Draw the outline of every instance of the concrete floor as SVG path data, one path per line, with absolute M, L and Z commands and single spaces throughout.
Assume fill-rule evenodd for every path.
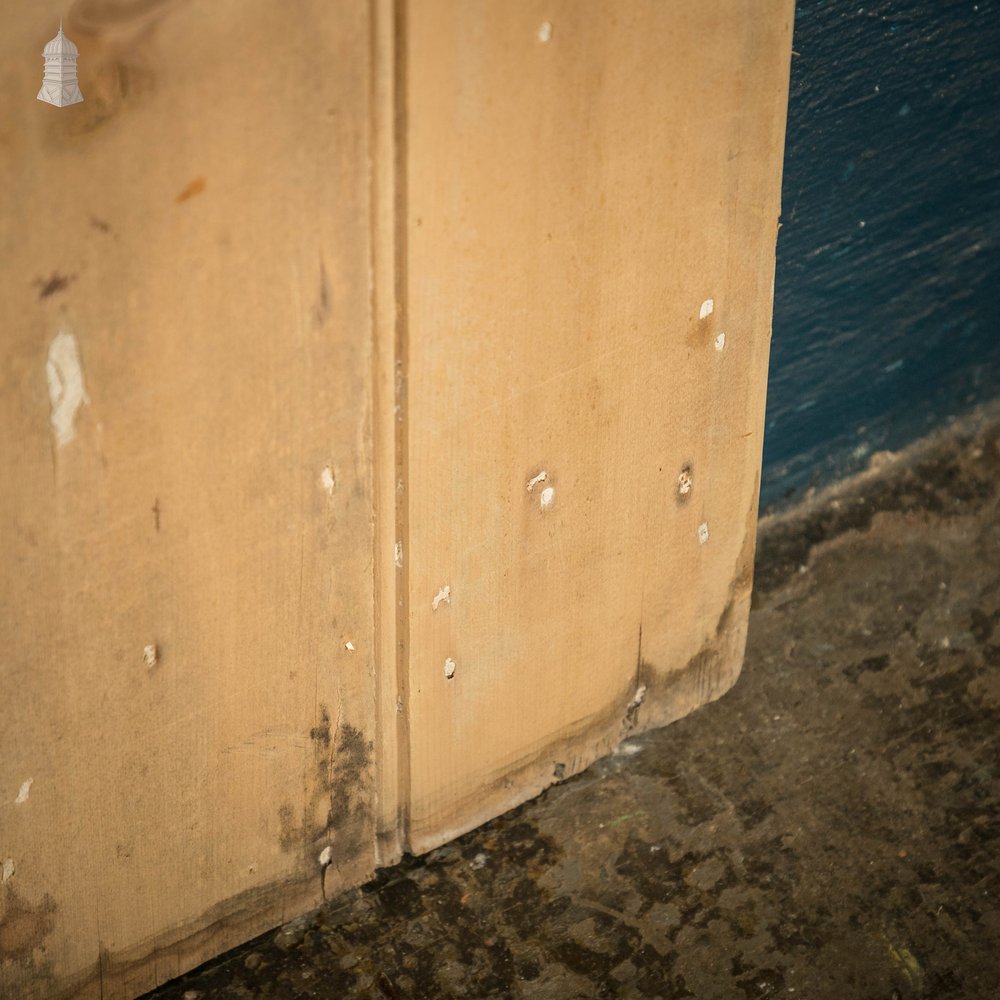
M 745 672 L 732 693 L 666 729 L 631 740 L 614 756 L 449 846 L 381 873 L 373 883 L 149 995 L 158 999 L 354 997 L 397 998 L 802 998 L 806 1000 L 1000 998 L 1000 424 L 955 427 L 909 455 L 763 526 Z

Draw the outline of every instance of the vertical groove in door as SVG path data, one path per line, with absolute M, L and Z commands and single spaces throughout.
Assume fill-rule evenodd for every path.
M 406 844 L 409 767 L 408 699 L 407 446 L 406 202 L 405 0 L 373 0 L 371 8 L 372 135 L 371 204 L 373 236 L 372 257 L 372 316 L 375 345 L 373 354 L 375 395 L 373 422 L 375 462 L 375 510 L 376 540 L 374 558 L 375 666 L 379 727 L 379 757 L 377 847 L 380 865 L 397 860 Z

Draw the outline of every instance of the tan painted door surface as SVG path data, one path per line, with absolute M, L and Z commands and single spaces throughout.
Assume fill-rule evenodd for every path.
M 751 582 L 792 10 L 787 0 L 734 8 L 724 1 L 303 0 L 292 7 L 258 0 L 78 0 L 57 11 L 33 3 L 2 11 L 0 114 L 0 405 L 0 997 L 131 997 L 363 880 L 406 850 L 425 851 L 585 767 L 631 733 L 670 721 L 726 691 L 740 670 Z M 62 17 L 78 52 L 81 103 L 61 108 L 37 101 L 44 47 Z
M 787 2 L 740 9 L 727 2 L 525 3 L 432 0 L 406 23 L 406 80 L 407 448 L 410 760 L 410 841 L 419 851 L 492 816 L 519 795 L 581 769 L 632 730 L 665 723 L 725 691 L 741 665 L 752 575 L 791 19 Z

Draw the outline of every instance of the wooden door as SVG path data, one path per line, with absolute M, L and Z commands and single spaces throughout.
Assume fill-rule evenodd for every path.
M 77 0 L 64 11 L 66 33 L 78 46 L 82 104 L 58 109 L 34 100 L 58 15 L 33 4 L 5 16 L 0 104 L 0 432 L 2 573 L 0 577 L 0 994 L 7 998 L 131 997 L 369 877 L 405 850 L 425 851 L 585 767 L 631 733 L 670 721 L 726 691 L 740 669 L 751 580 L 792 10 L 787 0 L 736 9 L 726 2 L 423 0 L 306 0 L 292 8 L 262 0 Z

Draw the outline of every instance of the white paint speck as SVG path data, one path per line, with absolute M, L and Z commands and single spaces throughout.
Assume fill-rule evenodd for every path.
M 632 756 L 640 753 L 642 748 L 640 744 L 632 742 L 627 742 L 618 746 L 615 751 L 616 755 Z
M 685 496 L 690 493 L 693 486 L 693 477 L 690 469 L 686 467 L 679 472 L 678 481 L 678 495 Z
M 705 319 L 714 312 L 714 299 L 710 298 L 704 301 L 701 305 L 699 315 L 699 319 Z
M 722 333 L 718 334 L 714 342 L 716 350 L 720 352 L 724 349 L 726 340 L 726 335 L 723 331 Z
M 539 41 L 544 44 L 549 42 L 552 38 L 553 30 L 552 24 L 548 21 L 544 21 L 538 28 L 537 36 Z
M 551 508 L 554 505 L 555 491 L 553 487 L 547 487 L 540 493 L 540 506 L 543 510 Z
M 488 863 L 488 855 L 483 852 L 478 852 L 468 866 L 473 870 L 480 870 Z
M 152 668 L 155 667 L 158 661 L 158 647 L 154 644 L 147 644 L 143 650 L 143 661 L 148 668 Z
M 318 859 L 320 866 L 325 867 L 330 864 L 332 857 L 332 847 L 328 844 L 322 851 L 319 856 Z
M 403 545 L 402 541 L 396 541 L 394 548 L 394 561 L 396 568 L 402 568 L 403 564 Z
M 2 883 L 7 881 L 15 874 L 15 864 L 12 858 L 7 857 L 2 861 Z
M 33 783 L 34 778 L 30 778 L 25 781 L 21 785 L 17 796 L 15 800 L 15 804 L 23 804 L 28 799 L 31 786 Z
M 529 493 L 533 491 L 534 487 L 547 480 L 547 471 L 542 470 L 527 482 L 527 490 Z
M 645 684 L 640 684 L 637 688 L 630 704 L 628 708 L 638 708 L 643 702 L 646 694 L 647 688 Z
M 444 676 L 449 680 L 454 677 L 456 670 L 456 663 L 454 659 L 450 657 L 445 659 L 444 668 Z
M 451 590 L 450 585 L 444 585 L 439 591 L 432 601 L 432 610 L 436 611 L 442 603 L 446 603 L 450 605 L 451 601 Z
M 705 544 L 709 539 L 709 529 L 707 523 L 703 522 L 698 527 L 698 539 L 700 544 Z
M 75 419 L 80 406 L 90 402 L 85 390 L 77 342 L 74 334 L 64 331 L 56 335 L 49 346 L 46 368 L 46 372 L 51 410 L 50 420 L 57 446 L 62 448 L 75 437 Z
M 351 652 L 355 651 L 355 647 L 352 641 L 346 641 L 345 644 L 345 649 Z
M 331 468 L 328 466 L 321 471 L 320 482 L 322 487 L 328 496 L 332 497 L 335 487 L 335 478 Z

